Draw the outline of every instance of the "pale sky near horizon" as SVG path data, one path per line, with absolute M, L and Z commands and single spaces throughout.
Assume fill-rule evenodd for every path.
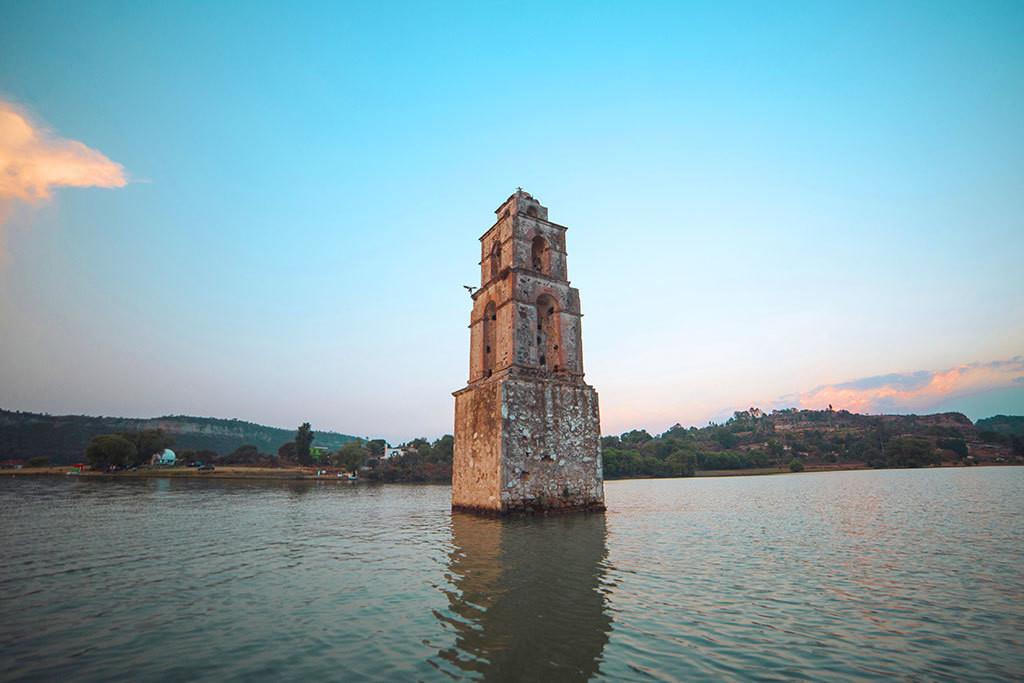
M 462 284 L 478 284 L 479 236 L 494 222 L 493 210 L 520 184 L 549 208 L 551 220 L 568 226 L 568 274 L 581 291 L 586 377 L 600 393 L 603 433 L 701 423 L 750 406 L 846 407 L 863 412 L 961 410 L 974 418 L 1024 410 L 1024 3 L 301 3 L 57 3 L 0 1 L 0 295 L 0 408 L 63 413 L 139 416 L 174 414 L 231 417 L 285 427 L 309 420 L 315 428 L 402 440 L 452 431 L 453 392 L 467 381 L 469 299 Z

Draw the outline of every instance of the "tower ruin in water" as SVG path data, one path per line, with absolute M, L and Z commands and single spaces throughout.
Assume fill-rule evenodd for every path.
M 496 209 L 497 222 L 481 236 L 481 286 L 472 293 L 470 369 L 468 385 L 455 393 L 455 433 L 452 498 L 453 508 L 498 513 L 557 510 L 603 510 L 604 500 L 597 391 L 584 382 L 579 291 L 568 283 L 566 260 L 566 227 L 548 221 L 548 209 L 520 188 Z

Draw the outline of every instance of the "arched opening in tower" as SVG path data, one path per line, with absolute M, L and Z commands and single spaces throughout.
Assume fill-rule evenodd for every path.
M 496 309 L 494 302 L 488 302 L 484 310 L 483 329 L 483 373 L 484 377 L 490 377 L 493 373 L 495 363 Z
M 492 279 L 497 278 L 501 267 L 501 259 L 502 251 L 501 242 L 496 240 L 492 247 L 489 260 L 490 262 L 490 278 Z
M 542 370 L 553 372 L 560 370 L 560 327 L 557 303 L 550 295 L 544 294 L 538 298 L 536 305 L 537 319 L 537 333 L 536 338 L 538 358 L 538 364 Z
M 533 270 L 542 273 L 546 275 L 550 275 L 550 249 L 546 240 L 542 236 L 538 235 L 533 238 L 531 249 L 531 262 Z

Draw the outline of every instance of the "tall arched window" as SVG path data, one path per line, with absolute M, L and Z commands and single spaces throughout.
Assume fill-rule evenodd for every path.
M 541 369 L 553 372 L 560 370 L 560 332 L 559 315 L 556 301 L 550 295 L 544 294 L 538 298 L 536 305 L 537 321 L 537 332 L 536 339 L 539 365 Z
M 486 306 L 484 312 L 482 341 L 483 345 L 483 373 L 484 377 L 490 377 L 493 373 L 495 365 L 496 310 L 494 302 L 489 302 Z
M 531 249 L 531 264 L 533 270 L 542 273 L 546 275 L 550 275 L 550 250 L 547 242 L 542 236 L 538 235 L 533 238 Z
M 500 271 L 501 265 L 501 257 L 502 251 L 501 242 L 496 240 L 493 244 L 490 255 L 490 276 L 492 280 L 497 277 Z

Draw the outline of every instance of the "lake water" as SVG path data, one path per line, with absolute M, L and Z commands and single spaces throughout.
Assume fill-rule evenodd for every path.
M 607 514 L 502 520 L 450 514 L 448 487 L 336 483 L 39 478 L 0 478 L 0 677 L 6 680 L 246 680 L 355 679 L 624 680 L 799 679 L 1006 680 L 1024 677 L 1024 467 L 851 472 L 727 478 L 608 482 Z

